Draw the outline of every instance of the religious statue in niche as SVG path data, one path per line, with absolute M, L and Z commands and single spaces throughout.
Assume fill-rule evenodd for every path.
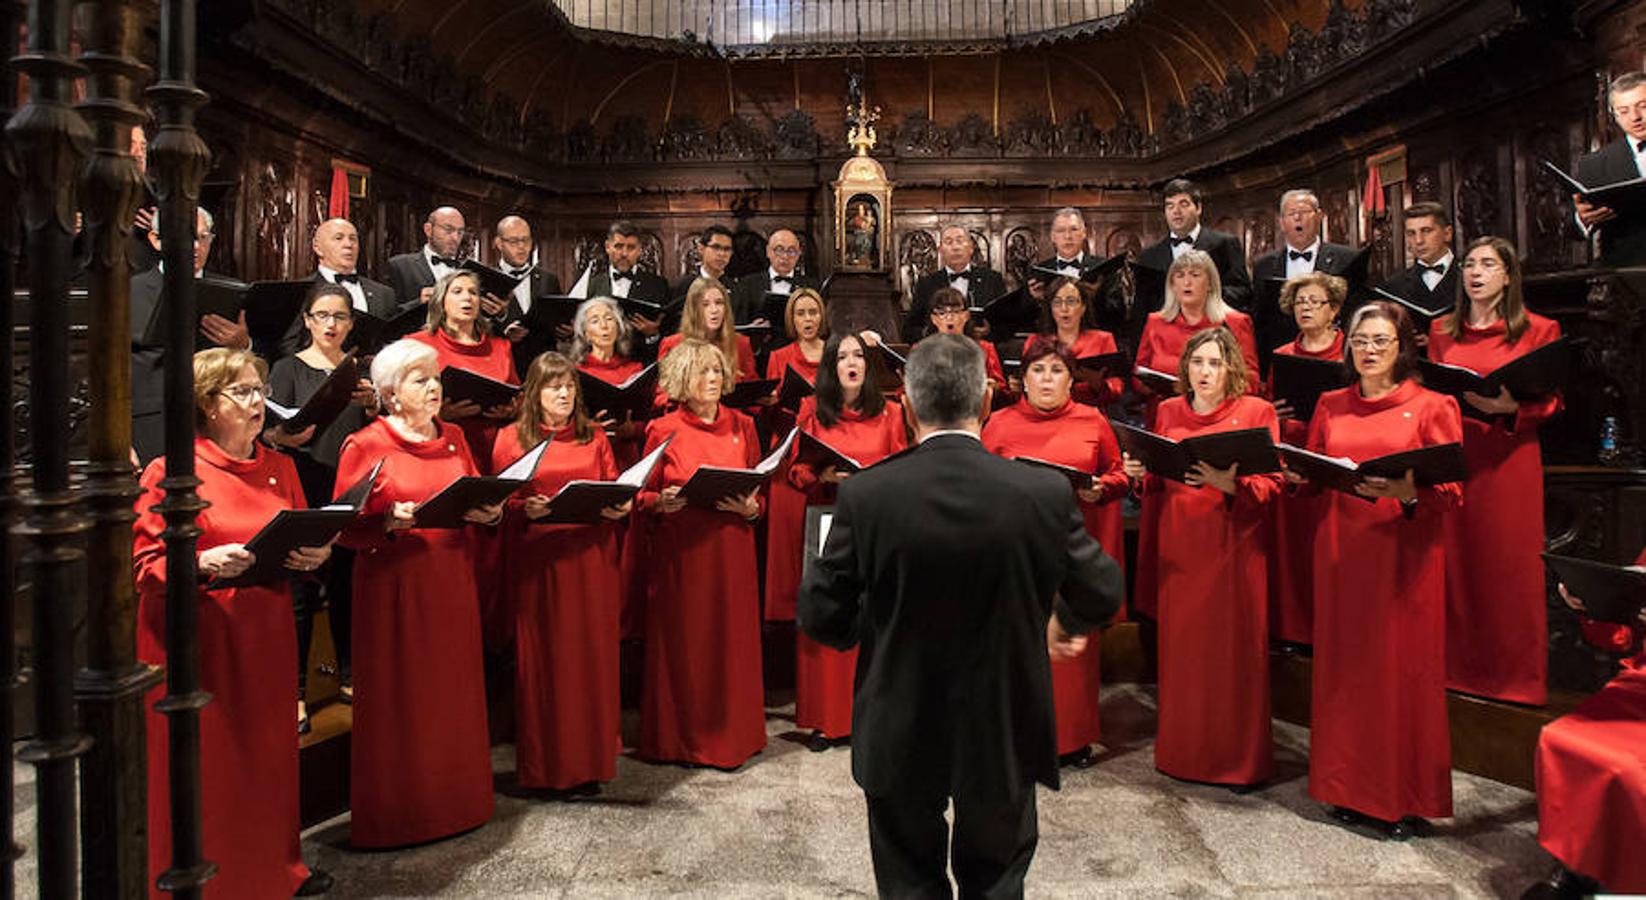
M 877 198 L 858 193 L 848 201 L 848 212 L 846 224 L 846 265 L 854 267 L 870 267 L 876 264 L 879 258 L 879 208 Z

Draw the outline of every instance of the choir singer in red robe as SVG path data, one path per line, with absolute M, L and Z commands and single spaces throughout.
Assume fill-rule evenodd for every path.
M 296 679 L 296 631 L 289 583 L 212 590 L 208 584 L 194 594 L 198 608 L 200 685 L 214 700 L 200 711 L 201 807 L 204 855 L 220 867 L 205 896 L 223 898 L 272 898 L 324 893 L 332 881 L 327 874 L 305 868 L 300 856 L 298 747 L 292 724 L 291 689 Z M 197 353 L 193 359 L 198 493 L 209 506 L 199 515 L 198 568 L 203 577 L 235 577 L 256 562 L 243 545 L 281 510 L 305 508 L 304 495 L 292 459 L 256 445 L 264 421 L 265 366 L 248 351 L 216 348 Z M 163 499 L 164 458 L 157 458 L 144 470 L 134 526 L 133 566 L 139 599 L 138 656 L 145 664 L 166 664 L 166 524 L 155 508 Z M 149 868 L 152 898 L 167 897 L 151 885 L 171 864 L 167 723 L 153 707 L 165 690 L 160 685 L 147 698 Z M 283 563 L 295 573 L 312 572 L 329 558 L 330 546 L 295 550 Z
M 1334 491 L 1326 495 L 1327 511 L 1314 546 L 1314 558 L 1330 562 L 1316 567 L 1310 775 L 1310 796 L 1334 806 L 1333 815 L 1347 824 L 1370 823 L 1397 840 L 1425 830 L 1421 817 L 1447 817 L 1452 812 L 1449 734 L 1445 690 L 1445 556 L 1440 541 L 1443 519 L 1463 502 L 1460 483 L 1417 488 L 1409 471 L 1404 479 L 1366 478 L 1355 497 Z M 1356 461 L 1462 440 L 1462 427 L 1455 399 L 1424 389 L 1416 378 L 1417 336 L 1406 313 L 1396 305 L 1377 300 L 1356 310 L 1348 330 L 1349 357 L 1359 381 L 1347 388 L 1322 394 L 1310 426 L 1307 449 Z
M 407 337 L 432 347 L 437 353 L 439 370 L 448 367 L 465 370 L 510 384 L 519 384 L 509 341 L 488 333 L 491 320 L 481 316 L 481 294 L 477 275 L 460 269 L 441 278 L 434 287 L 425 328 Z M 442 420 L 460 424 L 478 464 L 489 464 L 492 443 L 500 426 L 514 417 L 514 406 L 505 405 L 483 410 L 470 401 L 454 401 L 445 404 L 439 412 Z
M 1646 856 L 1640 852 L 1642 834 L 1646 836 L 1646 641 L 1646 612 L 1633 626 L 1586 623 L 1585 634 L 1611 652 L 1637 651 L 1613 680 L 1569 714 L 1544 727 L 1538 742 L 1536 771 L 1540 842 L 1564 867 L 1554 880 L 1557 897 L 1579 897 L 1606 891 L 1622 894 L 1646 894 Z M 1582 597 L 1572 597 L 1562 585 L 1561 591 L 1568 604 L 1583 612 Z M 1634 564 L 1646 567 L 1645 550 Z
M 802 401 L 797 426 L 866 467 L 907 447 L 902 407 L 886 399 L 877 376 L 879 369 L 869 363 L 866 341 L 854 333 L 831 338 L 824 350 L 818 374 L 816 396 Z M 839 651 L 819 643 L 799 631 L 796 655 L 796 726 L 812 731 L 809 748 L 819 752 L 850 735 L 857 648 Z M 832 466 L 820 470 L 798 461 L 788 469 L 787 478 L 792 488 L 801 492 L 808 505 L 833 505 L 837 486 L 852 474 Z M 792 580 L 785 601 L 793 611 L 802 561 L 798 552 L 793 558 Z M 780 562 L 774 550 L 768 561 L 768 571 Z
M 1160 597 L 1158 673 L 1159 720 L 1155 752 L 1156 768 L 1171 777 L 1246 789 L 1266 781 L 1273 773 L 1267 626 L 1268 505 L 1282 488 L 1279 474 L 1240 475 L 1237 465 L 1221 470 L 1201 461 L 1183 484 L 1146 473 L 1142 463 L 1127 456 L 1125 474 L 1141 484 L 1141 494 L 1158 496 L 1158 527 L 1169 537 L 1155 558 Z M 1176 374 L 1189 393 L 1163 401 L 1156 416 L 1156 432 L 1176 440 L 1206 434 L 1264 427 L 1278 438 L 1278 421 L 1269 402 L 1246 394 L 1254 372 L 1248 368 L 1233 333 L 1220 327 L 1199 332 L 1188 340 Z
M 704 341 L 716 347 L 734 365 L 732 377 L 728 378 L 725 385 L 728 390 L 737 382 L 757 378 L 757 369 L 750 338 L 735 331 L 727 289 L 717 281 L 699 278 L 688 288 L 683 308 L 679 332 L 663 338 L 659 351 L 659 361 L 663 360 L 686 339 Z
M 764 616 L 767 621 L 793 621 L 801 568 L 806 496 L 794 487 L 787 477 L 778 477 L 770 485 L 767 525 Z M 808 383 L 815 386 L 828 335 L 826 307 L 820 295 L 812 288 L 800 288 L 791 294 L 785 306 L 784 325 L 791 342 L 772 351 L 767 360 L 766 379 L 782 379 L 790 367 Z M 773 421 L 768 433 L 775 435 L 785 434 L 796 422 L 798 413 L 791 414 L 787 409 L 772 407 Z
M 1177 373 L 1188 339 L 1201 330 L 1220 325 L 1227 327 L 1235 337 L 1248 372 L 1257 373 L 1258 367 L 1252 320 L 1247 315 L 1227 305 L 1222 296 L 1221 279 L 1215 262 L 1205 251 L 1188 250 L 1176 259 L 1167 270 L 1165 299 L 1160 311 L 1148 315 L 1134 364 L 1168 374 Z M 1134 609 L 1152 620 L 1157 614 L 1156 557 L 1159 538 L 1159 498 L 1144 497 L 1140 513 L 1137 558 L 1132 600 Z M 1165 397 L 1156 394 L 1139 380 L 1134 386 L 1147 400 L 1145 426 L 1154 429 L 1157 409 Z M 1255 394 L 1260 387 L 1254 377 L 1247 389 Z M 1187 391 L 1186 386 L 1178 384 L 1179 394 Z
M 1313 616 L 1313 542 L 1325 505 L 1323 497 L 1313 492 L 1282 493 L 1274 505 L 1274 540 L 1270 557 L 1270 632 L 1286 653 L 1297 653 L 1312 642 Z M 1272 350 L 1274 354 L 1341 363 L 1344 358 L 1343 335 L 1336 322 L 1347 297 L 1347 282 L 1340 277 L 1317 271 L 1290 278 L 1280 290 L 1279 308 L 1295 320 L 1300 336 Z M 1300 447 L 1306 442 L 1308 422 L 1298 417 L 1287 401 L 1275 401 L 1282 441 Z
M 522 786 L 588 794 L 615 777 L 615 757 L 620 748 L 619 639 L 620 574 L 618 564 L 618 521 L 628 516 L 632 502 L 602 510 L 603 522 L 594 524 L 538 525 L 535 521 L 549 515 L 549 500 L 571 480 L 613 481 L 620 473 L 610 443 L 583 411 L 575 368 L 569 359 L 551 351 L 532 361 L 525 379 L 521 412 L 514 425 L 501 431 L 494 448 L 493 469 L 505 469 L 544 439 L 551 439 L 530 486 L 510 501 L 504 541 L 504 584 L 514 593 L 516 668 L 515 686 L 517 775 Z
M 928 334 L 940 333 L 965 335 L 978 343 L 984 353 L 986 379 L 997 397 L 1007 390 L 1007 384 L 998 352 L 992 343 L 976 337 L 965 295 L 953 288 L 945 287 L 932 292 L 929 317 L 931 328 Z
M 720 404 L 721 388 L 734 382 L 732 363 L 715 345 L 689 338 L 676 344 L 665 358 L 659 383 L 677 408 L 649 424 L 646 453 L 672 438 L 648 490 L 641 492 L 637 505 L 654 520 L 654 540 L 650 563 L 652 592 L 646 608 L 645 665 L 639 755 L 649 759 L 735 769 L 766 746 L 758 590 L 753 527 L 762 513 L 757 491 L 719 501 L 716 510 L 688 506 L 679 489 L 702 464 L 746 469 L 758 462 L 759 450 L 752 419 Z
M 1504 389 L 1494 398 L 1468 394 L 1463 400 L 1478 413 L 1464 418 L 1464 449 L 1468 464 L 1464 508 L 1446 522 L 1447 592 L 1447 686 L 1469 694 L 1539 706 L 1546 701 L 1548 647 L 1544 571 L 1538 555 L 1545 546 L 1542 460 L 1537 427 L 1561 409 L 1559 394 L 1520 402 Z M 1522 296 L 1522 270 L 1513 245 L 1500 238 L 1487 236 L 1472 241 L 1460 267 L 1460 298 L 1452 314 L 1431 324 L 1429 358 L 1486 373 L 1561 337 L 1558 323 L 1527 311 Z
M 343 542 L 355 549 L 354 592 L 355 695 L 351 766 L 352 844 L 368 848 L 397 847 L 446 837 L 483 825 L 494 811 L 472 534 L 463 529 L 416 528 L 412 510 L 461 475 L 479 475 L 460 427 L 438 420 L 442 397 L 439 357 L 426 343 L 406 338 L 381 350 L 372 361 L 371 376 L 387 413 L 346 440 L 340 455 L 338 485 L 352 485 L 381 460 L 384 464 L 357 523 L 344 533 Z M 474 526 L 495 525 L 503 515 L 502 504 L 470 510 L 465 517 Z
M 1071 358 L 1076 359 L 1117 352 L 1117 344 L 1111 332 L 1090 326 L 1087 290 L 1079 280 L 1066 276 L 1055 279 L 1049 287 L 1051 299 L 1043 309 L 1040 331 L 1068 347 Z M 1076 369 L 1072 395 L 1077 402 L 1102 408 L 1121 397 L 1124 387 L 1123 372 L 1094 373 L 1089 370 Z M 1105 544 L 1107 552 L 1117 549 Z
M 992 416 L 980 435 L 987 450 L 1008 458 L 1027 457 L 1092 473 L 1089 484 L 1074 491 L 1086 529 L 1113 559 L 1123 559 L 1123 526 L 1119 500 L 1131 490 L 1113 431 L 1101 411 L 1072 399 L 1074 356 L 1069 347 L 1048 334 L 1030 337 L 1022 352 L 1023 398 Z M 1090 765 L 1092 745 L 1100 739 L 1099 702 L 1101 663 L 1097 642 L 1090 642 L 1085 653 L 1072 659 L 1052 659 L 1051 672 L 1059 759 L 1065 764 Z M 1053 303 L 1066 296 L 1063 290 L 1054 287 Z

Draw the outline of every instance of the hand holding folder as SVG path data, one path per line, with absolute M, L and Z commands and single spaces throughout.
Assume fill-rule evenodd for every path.
M 1616 566 L 1590 560 L 1543 552 L 1542 557 L 1548 569 L 1564 585 L 1569 596 L 1581 602 L 1583 614 L 1592 619 L 1621 624 L 1633 623 L 1646 605 L 1646 570 L 1639 566 Z
M 1180 441 L 1120 422 L 1112 422 L 1119 444 L 1127 454 L 1142 463 L 1149 472 L 1170 480 L 1187 483 L 1186 476 L 1193 473 L 1198 463 L 1203 462 L 1215 469 L 1226 470 L 1238 465 L 1237 476 L 1271 473 L 1280 469 L 1271 434 L 1266 428 L 1245 429 L 1193 436 Z
M 649 454 L 620 474 L 615 481 L 571 480 L 550 498 L 546 498 L 546 515 L 528 519 L 533 524 L 596 524 L 607 520 L 606 511 L 622 506 L 632 500 L 650 479 L 672 439 L 665 440 Z
M 1372 477 L 1399 480 L 1411 471 L 1416 486 L 1427 487 L 1466 480 L 1467 472 L 1461 445 L 1454 442 L 1386 455 L 1359 462 L 1346 458 L 1332 457 L 1283 443 L 1276 446 L 1288 471 L 1295 473 L 1310 483 L 1335 490 L 1370 501 L 1377 499 L 1358 492 L 1358 488 Z
M 301 549 L 327 547 L 358 515 L 383 465 L 380 460 L 367 474 L 331 503 L 317 509 L 283 509 L 243 546 L 253 559 L 248 569 L 233 577 L 212 579 L 206 587 L 210 589 L 276 584 L 295 574 L 286 565 L 292 553 Z
M 707 509 L 715 509 L 720 500 L 744 496 L 758 488 L 767 481 L 783 460 L 800 430 L 794 427 L 780 444 L 752 468 L 748 469 L 702 465 L 696 470 L 681 487 L 679 496 L 689 505 Z
M 459 528 L 468 522 L 467 513 L 499 504 L 533 479 L 539 464 L 550 443 L 550 439 L 545 439 L 495 476 L 460 476 L 439 492 L 416 506 L 412 512 L 416 528 Z
M 345 356 L 310 398 L 298 408 L 286 407 L 272 401 L 266 401 L 265 406 L 269 422 L 287 434 L 295 435 L 312 426 L 318 430 L 324 429 L 337 419 L 353 400 L 361 375 L 354 353 Z

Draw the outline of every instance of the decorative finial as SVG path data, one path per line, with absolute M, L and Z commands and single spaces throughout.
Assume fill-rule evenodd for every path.
M 864 100 L 858 100 L 856 104 L 848 104 L 846 108 L 846 122 L 848 126 L 847 140 L 857 156 L 869 156 L 869 151 L 876 145 L 877 138 L 874 126 L 880 117 L 880 106 L 869 108 Z

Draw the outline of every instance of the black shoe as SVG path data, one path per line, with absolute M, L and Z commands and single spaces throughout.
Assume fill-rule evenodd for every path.
M 1404 842 L 1415 836 L 1415 830 L 1407 820 L 1403 819 L 1393 822 L 1383 823 L 1383 830 L 1387 839 L 1391 841 Z
M 1090 745 L 1061 756 L 1059 760 L 1060 766 L 1072 766 L 1079 769 L 1088 769 L 1096 764 Z
M 1343 824 L 1350 825 L 1357 824 L 1363 821 L 1363 817 L 1356 811 L 1344 807 L 1334 806 L 1329 809 L 1329 815 L 1335 820 Z
M 1562 865 L 1549 877 L 1535 884 L 1522 894 L 1522 900 L 1580 900 L 1601 893 L 1604 889 L 1598 882 L 1574 872 Z
M 334 885 L 334 878 L 324 870 L 310 866 L 310 875 L 299 887 L 294 896 L 301 897 L 319 896 L 328 893 Z
M 807 746 L 810 751 L 814 753 L 820 753 L 828 750 L 833 746 L 833 742 L 820 732 L 814 731 L 807 742 Z
M 1238 796 L 1242 796 L 1250 794 L 1259 789 L 1259 785 L 1253 784 L 1231 784 L 1226 786 L 1229 791 Z

